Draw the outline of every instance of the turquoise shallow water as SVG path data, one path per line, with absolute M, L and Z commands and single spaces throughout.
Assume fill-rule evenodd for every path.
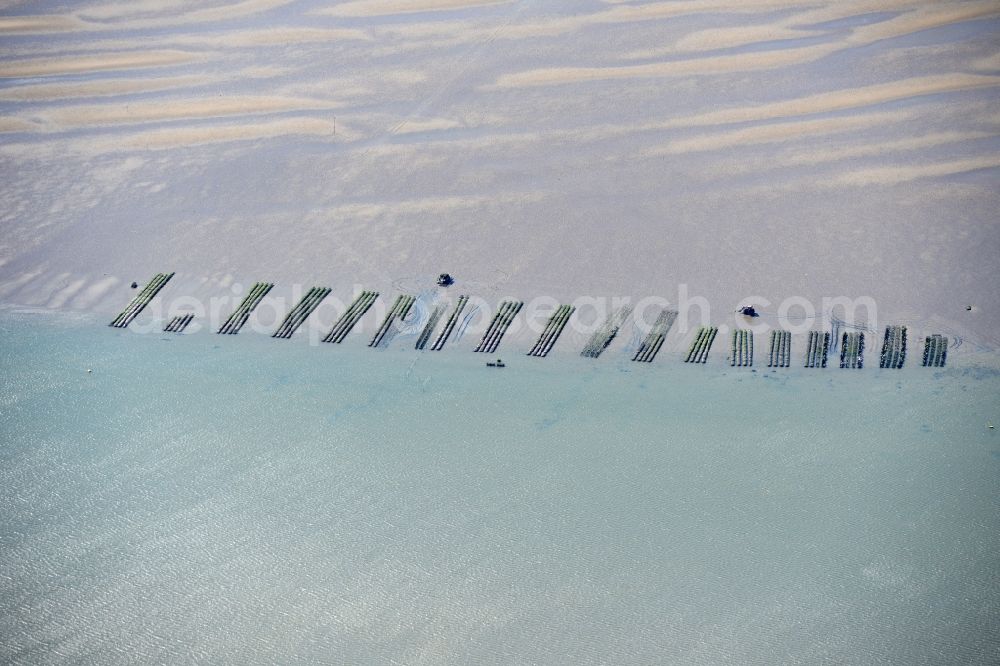
M 912 367 L 899 371 L 736 371 L 718 362 L 692 368 L 667 355 L 651 365 L 630 363 L 624 357 L 531 359 L 509 352 L 505 371 L 486 370 L 482 356 L 461 351 L 417 353 L 400 345 L 378 352 L 357 345 L 315 347 L 256 335 L 140 335 L 85 318 L 5 312 L 0 317 L 4 343 L 0 352 L 0 661 L 18 663 L 393 663 L 996 663 L 1000 658 L 1000 500 L 1000 438 L 985 423 L 1000 421 L 1000 376 L 993 370 L 957 365 L 942 372 Z

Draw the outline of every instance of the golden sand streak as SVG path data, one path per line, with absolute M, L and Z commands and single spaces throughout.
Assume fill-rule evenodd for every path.
M 318 10 L 316 14 L 350 17 L 383 16 L 398 14 L 408 14 L 426 12 L 456 10 L 503 4 L 510 4 L 513 0 L 356 0 L 338 4 L 328 9 Z
M 101 125 L 114 125 L 211 118 L 229 116 L 262 114 L 314 110 L 325 110 L 337 108 L 338 103 L 307 98 L 240 96 L 164 100 L 124 104 L 84 105 L 58 108 L 38 113 L 37 117 L 61 128 Z
M 85 29 L 87 25 L 70 16 L 56 15 L 39 15 L 35 16 L 20 16 L 0 17 L 0 34 L 30 34 L 66 32 Z
M 160 51 L 141 51 L 122 53 L 109 53 L 89 55 L 80 55 L 41 59 L 19 60 L 0 62 L 0 78 L 16 78 L 85 73 L 104 71 L 159 67 L 189 63 L 203 58 L 195 54 L 176 50 L 164 50 Z

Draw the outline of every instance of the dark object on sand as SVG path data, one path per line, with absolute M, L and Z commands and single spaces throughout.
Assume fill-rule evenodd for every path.
M 470 298 L 466 295 L 460 296 L 447 320 L 445 325 L 431 349 L 437 351 L 442 349 L 450 336 L 458 321 L 460 315 Z
M 379 347 L 385 341 L 391 340 L 391 336 L 395 334 L 400 328 L 401 323 L 406 319 L 416 299 L 414 296 L 400 294 L 395 301 L 392 307 L 385 317 L 368 346 L 371 347 Z
M 329 333 L 323 338 L 324 342 L 341 344 L 354 327 L 373 305 L 380 293 L 372 291 L 363 291 L 354 301 L 337 321 Z
M 506 367 L 502 360 L 503 359 L 498 358 L 495 362 L 489 362 L 487 363 L 487 367 L 491 367 L 502 368 Z
M 218 334 L 237 334 L 249 318 L 253 311 L 274 286 L 274 283 L 256 282 L 236 309 L 227 319 L 217 331 Z
M 479 344 L 473 351 L 493 354 L 497 349 L 504 335 L 523 306 L 523 301 L 504 301 L 493 317 Z
M 649 333 L 638 349 L 632 360 L 635 361 L 651 363 L 655 358 L 663 344 L 666 337 L 674 323 L 678 315 L 678 311 L 665 309 L 660 314 Z
M 447 273 L 443 273 L 439 275 L 437 281 L 437 285 L 445 287 L 450 286 L 454 283 L 454 279 Z
M 135 289 L 138 287 L 138 283 L 134 281 L 131 284 L 131 288 L 134 289 Z
M 691 363 L 706 363 L 710 349 L 718 332 L 718 327 L 710 326 L 702 326 L 698 330 L 690 348 L 684 360 Z
M 745 316 L 753 317 L 757 317 L 761 316 L 757 312 L 753 306 L 745 306 L 739 309 L 739 313 Z
M 182 333 L 188 325 L 193 319 L 195 315 L 191 313 L 179 316 L 172 318 L 164 329 L 164 332 Z
M 173 272 L 168 274 L 162 273 L 157 273 L 144 288 L 132 299 L 128 305 L 108 326 L 119 328 L 126 328 L 132 320 L 136 318 L 151 301 L 156 297 L 159 292 L 173 276 Z
M 948 338 L 940 334 L 933 334 L 926 337 L 922 361 L 923 367 L 944 367 L 946 363 L 948 347 Z
M 563 331 L 570 318 L 575 310 L 575 307 L 570 305 L 560 305 L 550 318 L 539 338 L 527 356 L 545 357 L 551 350 Z
M 327 287 L 312 287 L 288 313 L 277 330 L 272 334 L 271 338 L 284 339 L 290 339 L 295 332 L 309 317 L 333 289 Z
M 893 326 L 888 326 L 885 331 L 883 345 L 880 356 L 880 368 L 902 369 L 905 361 L 907 349 L 907 327 L 902 325 L 895 325 Z

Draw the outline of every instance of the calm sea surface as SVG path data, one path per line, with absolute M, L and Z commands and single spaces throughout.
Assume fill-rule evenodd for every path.
M 565 356 L 540 360 L 507 349 L 505 370 L 486 369 L 483 356 L 456 349 L 419 353 L 401 341 L 380 352 L 355 344 L 313 346 L 247 333 L 238 336 L 135 334 L 88 318 L 6 311 L 0 315 L 0 659 L 4 663 L 679 663 L 815 663 L 983 664 L 1000 662 L 1000 432 L 1000 374 L 955 360 L 944 372 L 920 368 L 915 353 L 904 370 L 734 370 L 717 357 L 697 368 L 664 354 L 653 364 L 632 363 L 613 349 L 597 360 Z

